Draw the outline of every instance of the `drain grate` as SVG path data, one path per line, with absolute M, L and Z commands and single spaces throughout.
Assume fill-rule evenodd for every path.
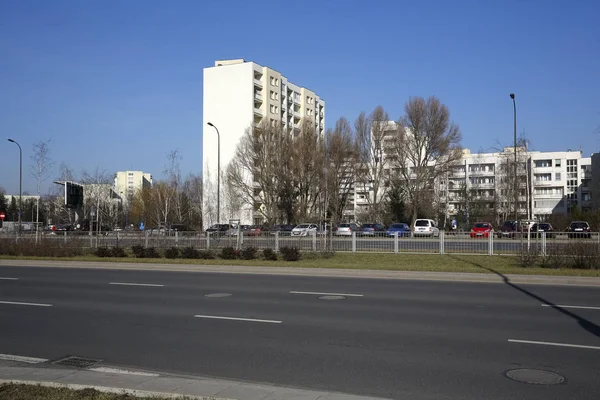
M 551 385 L 560 384 L 566 381 L 564 377 L 553 372 L 549 371 L 533 369 L 513 369 L 515 370 L 510 370 L 505 373 L 506 376 L 511 379 L 519 382 L 531 384 L 546 385 Z
M 85 357 L 73 356 L 68 356 L 51 363 L 54 364 L 79 368 L 87 368 L 101 362 L 101 359 L 94 359 Z

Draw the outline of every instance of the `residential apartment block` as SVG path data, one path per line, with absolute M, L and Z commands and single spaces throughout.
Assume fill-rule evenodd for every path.
M 557 152 L 530 151 L 525 148 L 517 148 L 517 181 L 515 185 L 515 148 L 507 147 L 498 152 L 474 153 L 465 148 L 460 162 L 434 185 L 432 202 L 441 210 L 447 220 L 466 210 L 468 206 L 465 200 L 467 192 L 470 201 L 477 202 L 479 206 L 489 209 L 490 213 L 509 219 L 513 215 L 515 199 L 518 203 L 517 210 L 519 215 L 533 219 L 544 220 L 552 214 L 566 214 L 571 212 L 574 206 L 584 210 L 592 208 L 593 190 L 600 191 L 600 153 L 584 158 L 581 151 L 570 150 Z M 381 201 L 386 199 L 388 188 L 386 182 L 396 172 L 389 156 L 392 149 L 392 137 L 397 133 L 397 124 L 390 121 L 378 143 L 373 142 L 371 168 L 383 168 L 378 186 L 374 182 L 355 182 L 349 201 L 349 208 L 344 210 L 344 220 L 356 221 L 365 209 L 370 206 L 375 197 Z M 374 197 L 374 191 L 377 186 L 378 195 Z M 600 192 L 595 198 L 600 198 Z M 373 172 L 372 177 L 378 176 Z
M 231 219 L 240 219 L 243 224 L 253 223 L 253 206 L 246 206 L 241 213 L 228 209 L 223 187 L 224 177 L 227 166 L 234 156 L 237 144 L 247 129 L 262 123 L 281 124 L 293 135 L 300 133 L 300 124 L 304 121 L 313 124 L 317 132 L 323 136 L 325 127 L 325 103 L 315 92 L 291 82 L 279 72 L 273 69 L 240 59 L 216 61 L 213 67 L 205 68 L 203 72 L 203 186 L 204 193 L 203 218 L 205 228 L 219 221 L 223 223 Z M 220 138 L 221 196 L 220 215 L 217 219 L 215 206 L 217 185 L 218 138 L 214 128 L 207 125 L 210 121 L 218 130 Z
M 115 174 L 113 191 L 125 201 L 130 201 L 136 191 L 144 187 L 150 187 L 152 184 L 152 174 L 140 171 L 120 171 Z

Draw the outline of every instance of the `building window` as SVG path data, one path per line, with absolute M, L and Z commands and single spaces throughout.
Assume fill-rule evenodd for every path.
M 536 160 L 535 163 L 535 167 L 539 168 L 550 167 L 551 167 L 551 160 Z
M 555 179 L 556 181 L 560 181 L 561 179 L 561 173 L 559 172 L 557 173 L 555 173 Z
M 561 167 L 561 161 L 560 159 L 556 159 L 555 162 L 555 167 Z

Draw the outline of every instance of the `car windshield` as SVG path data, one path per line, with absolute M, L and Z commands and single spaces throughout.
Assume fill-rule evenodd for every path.
M 571 223 L 571 228 L 574 229 L 584 229 L 588 227 L 588 224 L 585 222 L 575 222 Z
M 427 220 L 416 220 L 415 225 L 416 226 L 422 227 L 425 226 L 429 226 L 430 224 L 431 223 Z
M 391 228 L 398 229 L 403 229 L 405 225 L 403 224 L 393 224 L 389 227 Z
M 489 224 L 485 223 L 477 223 L 473 226 L 476 228 L 489 228 Z
M 352 226 L 349 224 L 339 224 L 338 228 L 348 228 Z
M 551 225 L 549 224 L 539 224 L 538 227 L 538 229 L 542 229 L 546 230 L 551 228 Z
M 374 228 L 375 226 L 375 224 L 365 224 L 361 226 L 364 228 Z
M 302 229 L 306 229 L 310 227 L 310 225 L 308 224 L 301 224 L 299 225 L 295 228 Z

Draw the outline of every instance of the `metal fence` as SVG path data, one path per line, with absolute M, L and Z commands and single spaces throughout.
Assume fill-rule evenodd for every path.
M 127 247 L 138 246 L 159 248 L 163 249 L 173 247 L 193 247 L 200 250 L 217 250 L 228 247 L 239 249 L 246 247 L 261 249 L 269 248 L 278 251 L 283 247 L 295 247 L 302 251 L 365 252 L 381 253 L 446 254 L 511 255 L 519 254 L 525 251 L 544 255 L 550 252 L 555 252 L 570 244 L 579 242 L 597 245 L 600 253 L 600 233 L 571 234 L 563 233 L 547 235 L 543 232 L 539 234 L 526 233 L 510 237 L 484 236 L 473 236 L 469 233 L 448 233 L 440 232 L 439 236 L 426 237 L 410 235 L 406 236 L 386 235 L 385 232 L 365 235 L 355 232 L 348 236 L 326 235 L 310 232 L 305 236 L 295 236 L 279 232 L 273 233 L 269 232 L 254 235 L 243 232 L 233 235 L 224 235 L 216 233 L 180 232 L 172 232 L 169 236 L 163 233 L 118 231 L 90 235 L 84 232 L 45 232 L 36 238 L 35 234 L 22 234 L 19 238 L 13 233 L 0 232 L 0 240 L 6 241 L 25 240 L 43 243 L 72 245 L 89 248 L 106 247 Z

